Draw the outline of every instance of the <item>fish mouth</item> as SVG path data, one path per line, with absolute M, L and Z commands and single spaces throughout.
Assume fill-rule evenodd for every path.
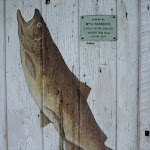
M 21 12 L 18 8 L 17 13 L 18 27 L 18 31 L 19 35 L 23 34 L 27 36 L 28 39 L 27 33 L 26 35 L 27 29 L 28 29 L 36 22 L 38 17 L 41 16 L 40 11 L 37 9 L 35 9 L 35 12 L 33 18 L 27 22 L 26 22 L 21 14 Z
M 24 24 L 28 25 L 35 21 L 35 19 L 37 16 L 41 16 L 40 11 L 37 9 L 35 9 L 35 12 L 33 18 L 27 22 L 25 21 L 21 14 L 21 12 L 18 8 L 17 13 L 17 19 L 19 24 Z
M 33 18 L 27 22 L 26 22 L 21 14 L 21 12 L 18 8 L 17 13 L 17 18 L 19 26 L 23 26 L 23 25 L 27 26 L 31 24 L 35 21 L 35 17 L 37 14 L 38 11 L 39 13 L 39 10 L 35 9 L 35 12 Z
M 36 30 L 37 26 L 37 22 L 39 19 L 40 18 L 41 20 L 41 15 L 38 9 L 35 9 L 35 12 L 33 18 L 27 22 L 25 20 L 21 14 L 21 12 L 18 8 L 17 13 L 18 29 L 18 33 L 20 42 L 23 44 L 24 48 L 29 50 L 29 52 L 32 46 L 32 42 L 39 41 L 42 39 L 42 36 L 36 33 L 40 33 L 40 30 Z M 33 48 L 32 47 L 32 52 L 36 52 L 37 54 L 38 50 Z M 42 42 L 39 42 L 39 46 L 41 43 Z M 40 50 L 39 50 L 40 52 L 42 51 Z
M 33 18 L 27 22 L 26 22 L 21 14 L 21 12 L 18 8 L 17 13 L 18 26 L 18 30 L 20 34 L 21 32 L 19 31 L 26 31 L 26 28 L 32 26 L 35 22 L 37 19 L 37 17 L 38 19 L 40 15 L 41 17 L 40 11 L 37 9 L 35 9 L 35 12 Z

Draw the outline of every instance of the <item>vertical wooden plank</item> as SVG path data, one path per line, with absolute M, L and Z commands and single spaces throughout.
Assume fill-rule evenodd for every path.
M 130 150 L 137 150 L 137 123 L 138 91 L 138 1 L 134 0 L 133 1 L 129 1 L 117 0 L 117 7 L 118 27 L 118 31 L 117 52 L 117 150 L 123 150 L 121 149 Z
M 149 42 L 150 36 L 150 1 L 148 0 L 142 0 L 140 4 L 140 20 L 141 24 L 140 29 L 140 47 L 141 51 L 140 56 L 140 92 L 139 90 L 140 94 L 140 145 L 139 143 L 140 150 L 146 150 L 150 149 L 150 135 L 148 136 L 144 135 L 147 134 L 144 132 L 148 131 L 150 132 L 150 92 L 150 40 Z
M 5 32 L 6 34 L 5 25 L 5 10 L 4 6 L 5 8 L 4 0 L 1 0 L 0 3 L 0 28 L 1 26 L 0 31 L 0 149 L 5 150 L 7 149 L 7 124 L 6 120 L 7 114 L 6 115 L 7 111 L 6 108 L 7 110 L 6 104 L 7 106 L 6 99 L 6 86 L 5 69 L 5 51 L 6 53 L 5 48 Z
M 46 23 L 50 33 L 53 39 L 64 59 L 67 65 L 72 72 L 78 77 L 79 77 L 79 58 L 78 39 L 78 0 L 61 0 L 53 1 L 51 0 L 50 4 L 45 5 L 45 1 L 43 1 L 42 6 L 42 14 L 43 18 Z M 59 145 L 59 135 L 55 129 L 52 124 L 50 124 L 44 128 L 44 134 L 43 132 L 44 138 L 44 150 L 52 149 L 53 150 L 58 149 Z
M 80 54 L 80 80 L 85 83 L 92 88 L 88 98 L 88 102 L 94 116 L 99 126 L 103 131 L 106 135 L 108 139 L 105 143 L 107 146 L 115 150 L 116 148 L 116 42 L 114 41 L 100 41 L 96 42 L 94 41 L 90 42 L 86 41 L 81 41 L 79 42 Z M 107 0 L 109 1 L 101 0 L 97 0 L 93 1 L 81 0 L 83 1 L 79 1 L 79 20 L 82 15 L 116 15 L 116 0 Z
M 17 11 L 17 9 L 20 9 L 26 21 L 29 21 L 33 16 L 35 9 L 35 8 L 39 8 L 40 11 L 41 7 L 41 1 L 39 0 L 35 0 L 31 1 L 31 0 L 26 1 L 22 0 L 18 0 L 10 1 L 12 0 L 7 0 L 6 3 L 6 40 L 6 59 L 7 65 L 6 63 L 7 85 L 7 96 L 8 110 L 7 114 L 8 118 L 8 149 L 15 150 L 19 149 L 26 150 L 42 150 L 42 131 L 40 126 L 40 122 L 39 113 L 40 111 L 33 99 L 28 89 L 27 85 L 22 68 L 21 60 L 20 55 L 20 47 L 18 35 Z

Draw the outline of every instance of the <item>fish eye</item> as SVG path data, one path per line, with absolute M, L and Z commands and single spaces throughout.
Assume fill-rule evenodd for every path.
M 42 27 L 42 23 L 40 22 L 38 22 L 37 25 L 38 28 Z

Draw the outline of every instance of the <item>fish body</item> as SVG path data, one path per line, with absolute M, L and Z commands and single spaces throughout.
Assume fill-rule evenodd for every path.
M 41 111 L 42 122 L 44 126 L 51 122 L 53 123 L 61 138 L 65 140 L 66 144 L 66 148 L 69 150 L 110 150 L 104 143 L 107 138 L 106 136 L 97 124 L 91 111 L 86 100 L 91 89 L 86 85 L 78 80 L 75 76 L 69 69 L 66 64 L 62 56 L 54 42 L 42 17 L 39 11 L 36 8 L 34 16 L 29 22 L 25 22 L 18 9 L 17 15 L 18 23 L 18 31 L 20 43 L 20 50 L 22 65 L 27 84 L 30 91 L 34 99 Z

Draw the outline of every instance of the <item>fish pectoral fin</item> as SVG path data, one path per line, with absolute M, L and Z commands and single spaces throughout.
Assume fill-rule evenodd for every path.
M 90 92 L 91 88 L 85 84 L 81 82 L 76 78 L 76 82 L 77 86 L 85 100 L 87 100 L 88 96 Z
M 44 127 L 50 123 L 51 123 L 51 122 L 43 112 L 41 110 L 40 115 L 40 119 L 41 127 Z

